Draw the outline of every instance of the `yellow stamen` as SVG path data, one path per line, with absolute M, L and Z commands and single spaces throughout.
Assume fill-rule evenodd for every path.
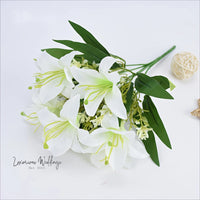
M 85 90 L 92 90 L 88 96 L 85 100 L 84 102 L 86 106 L 87 105 L 89 101 L 94 101 L 97 97 L 101 96 L 110 91 L 111 91 L 112 87 L 113 87 L 113 83 L 111 81 L 107 80 L 99 80 L 96 85 L 82 85 L 79 87 L 85 87 Z M 91 96 L 94 95 L 94 96 L 92 99 Z
M 47 142 L 52 139 L 57 137 L 71 124 L 67 121 L 57 121 L 50 123 L 45 126 L 44 129 L 44 133 L 45 141 L 43 146 L 44 148 L 48 148 Z M 49 127 L 53 125 L 53 127 L 49 128 Z M 46 130 L 47 129 L 49 130 Z
M 51 81 L 52 81 L 59 78 L 60 79 L 61 79 L 58 85 L 57 86 L 61 85 L 64 80 L 66 77 L 65 78 L 65 74 L 64 70 L 59 70 L 55 71 L 50 71 L 43 73 L 37 73 L 35 74 L 36 80 L 35 88 L 40 88 L 45 85 Z
M 97 154 L 101 149 L 105 143 L 103 143 L 98 149 L 97 152 L 94 153 Z
M 21 115 L 25 117 L 27 121 L 29 121 L 30 124 L 36 126 L 35 131 L 34 129 L 34 134 L 36 132 L 41 125 L 41 123 L 40 123 L 36 112 L 33 112 L 28 115 L 24 112 L 21 112 Z
M 105 160 L 105 165 L 107 165 L 109 163 L 110 157 L 114 148 L 118 146 L 119 142 L 119 138 L 122 144 L 122 149 L 123 147 L 123 139 L 121 135 L 115 134 L 114 133 L 113 138 L 111 143 L 109 140 L 108 145 L 111 146 L 109 153 L 109 155 L 105 157 L 102 161 Z

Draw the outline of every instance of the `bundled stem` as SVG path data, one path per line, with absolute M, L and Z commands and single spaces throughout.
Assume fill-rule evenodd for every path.
M 140 73 L 144 71 L 145 71 L 145 74 L 150 70 L 152 66 L 153 66 L 157 63 L 163 58 L 166 56 L 176 48 L 175 44 L 173 47 L 172 47 L 160 56 L 155 59 L 152 61 L 146 64 L 129 64 L 125 66 L 140 66 L 133 69 L 129 69 L 132 70 L 130 71 L 140 69 L 138 72 Z

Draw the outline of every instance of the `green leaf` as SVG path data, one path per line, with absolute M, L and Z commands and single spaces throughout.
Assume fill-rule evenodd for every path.
M 158 83 L 159 81 L 159 83 L 165 90 L 169 88 L 170 88 L 170 92 L 171 91 L 176 87 L 170 80 L 169 82 L 169 79 L 163 76 L 155 76 L 151 78 L 154 78 Z
M 133 83 L 131 82 L 128 92 L 126 94 L 126 99 L 125 106 L 128 114 L 129 110 L 130 112 L 130 108 L 131 106 L 133 101 L 132 97 L 133 93 Z
M 93 35 L 84 28 L 77 24 L 71 21 L 69 21 L 69 22 L 74 29 L 82 38 L 86 43 L 91 45 L 104 52 L 105 54 L 110 55 L 108 51 L 101 45 Z
M 86 44 L 72 41 L 68 40 L 53 40 L 56 42 L 62 44 L 71 48 L 77 51 L 79 51 L 85 54 L 88 60 L 89 59 L 90 61 L 94 61 L 98 63 L 105 57 L 108 55 L 106 54 L 100 50 L 89 44 Z
M 62 49 L 58 48 L 51 48 L 47 49 L 43 49 L 40 51 L 45 51 L 50 55 L 58 59 L 59 59 L 65 55 L 71 53 L 73 50 Z
M 143 105 L 143 109 L 147 112 L 144 112 L 144 114 L 147 119 L 150 126 L 151 127 L 152 127 L 154 131 L 160 139 L 165 145 L 171 149 L 172 148 L 171 145 L 170 141 L 163 123 L 154 104 L 151 99 L 148 95 L 146 95 L 144 96 Z
M 170 86 L 170 84 L 168 78 L 167 78 L 163 76 L 153 76 L 152 78 L 158 82 L 159 82 L 159 83 L 165 90 L 169 88 Z
M 119 128 L 121 125 L 121 123 L 122 119 L 120 118 L 118 118 Z
M 153 78 L 146 75 L 142 73 L 137 73 L 138 77 L 136 78 L 135 85 L 136 89 L 141 93 L 143 93 L 152 96 L 165 99 L 173 99 L 173 97 L 160 85 L 158 81 L 157 81 Z
M 148 133 L 149 137 L 145 140 L 142 140 L 143 143 L 146 149 L 146 150 L 149 154 L 153 162 L 158 166 L 160 166 L 158 154 L 157 149 L 156 143 L 154 135 L 152 131 L 149 131 Z

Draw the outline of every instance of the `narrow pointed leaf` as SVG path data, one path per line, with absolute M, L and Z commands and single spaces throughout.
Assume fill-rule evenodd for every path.
M 131 82 L 128 92 L 126 94 L 126 100 L 125 105 L 127 112 L 127 114 L 130 110 L 131 104 L 132 106 L 133 98 L 132 100 L 133 92 L 133 83 Z
M 142 73 L 137 73 L 138 77 L 136 78 L 135 85 L 136 89 L 141 93 L 152 96 L 165 99 L 173 99 L 173 97 L 160 85 L 158 81 L 157 81 L 153 78 L 146 75 Z
M 157 147 L 154 135 L 152 131 L 150 131 L 148 132 L 149 138 L 145 139 L 147 140 L 142 140 L 143 143 L 146 149 L 146 150 L 149 154 L 153 162 L 158 166 L 160 166 L 158 154 Z
M 51 48 L 47 49 L 43 49 L 40 51 L 45 51 L 50 55 L 58 59 L 59 59 L 65 55 L 70 53 L 74 50 L 63 49 L 57 48 Z
M 71 21 L 69 21 L 69 22 L 74 29 L 82 38 L 86 43 L 91 45 L 104 52 L 105 54 L 110 55 L 108 51 L 103 47 L 91 33 L 84 28 L 77 24 Z
M 99 63 L 103 58 L 107 56 L 107 54 L 106 54 L 100 50 L 89 44 L 86 44 L 72 41 L 68 40 L 54 40 L 54 41 L 69 47 L 73 49 L 74 50 L 79 51 L 85 54 L 90 61 L 94 61 Z
M 172 148 L 171 145 L 170 141 L 163 123 L 154 104 L 150 97 L 147 95 L 144 96 L 143 105 L 143 109 L 147 112 L 144 112 L 144 114 L 147 119 L 149 124 L 153 129 L 156 134 L 165 145 L 171 149 Z
M 158 82 L 159 82 L 159 83 L 165 90 L 169 88 L 170 86 L 170 84 L 168 78 L 167 78 L 163 76 L 153 76 L 152 78 Z
M 170 80 L 169 82 L 169 79 L 163 76 L 153 76 L 152 78 L 156 80 L 158 83 L 159 81 L 159 83 L 165 90 L 169 88 L 170 88 L 170 92 L 171 91 L 176 87 Z

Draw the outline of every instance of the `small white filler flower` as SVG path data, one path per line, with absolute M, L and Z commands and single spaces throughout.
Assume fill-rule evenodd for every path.
M 79 93 L 83 93 L 84 101 L 84 105 L 86 112 L 89 116 L 94 116 L 99 106 L 103 99 L 104 99 L 106 104 L 111 111 L 117 116 L 122 119 L 127 119 L 127 115 L 125 107 L 122 100 L 122 96 L 120 91 L 117 85 L 120 79 L 120 75 L 116 72 L 109 73 L 108 71 L 117 60 L 112 57 L 105 57 L 100 63 L 99 68 L 99 72 L 95 70 L 89 69 L 81 69 L 76 67 L 72 67 L 71 71 L 73 76 L 79 83 L 79 85 L 75 88 L 77 89 Z

